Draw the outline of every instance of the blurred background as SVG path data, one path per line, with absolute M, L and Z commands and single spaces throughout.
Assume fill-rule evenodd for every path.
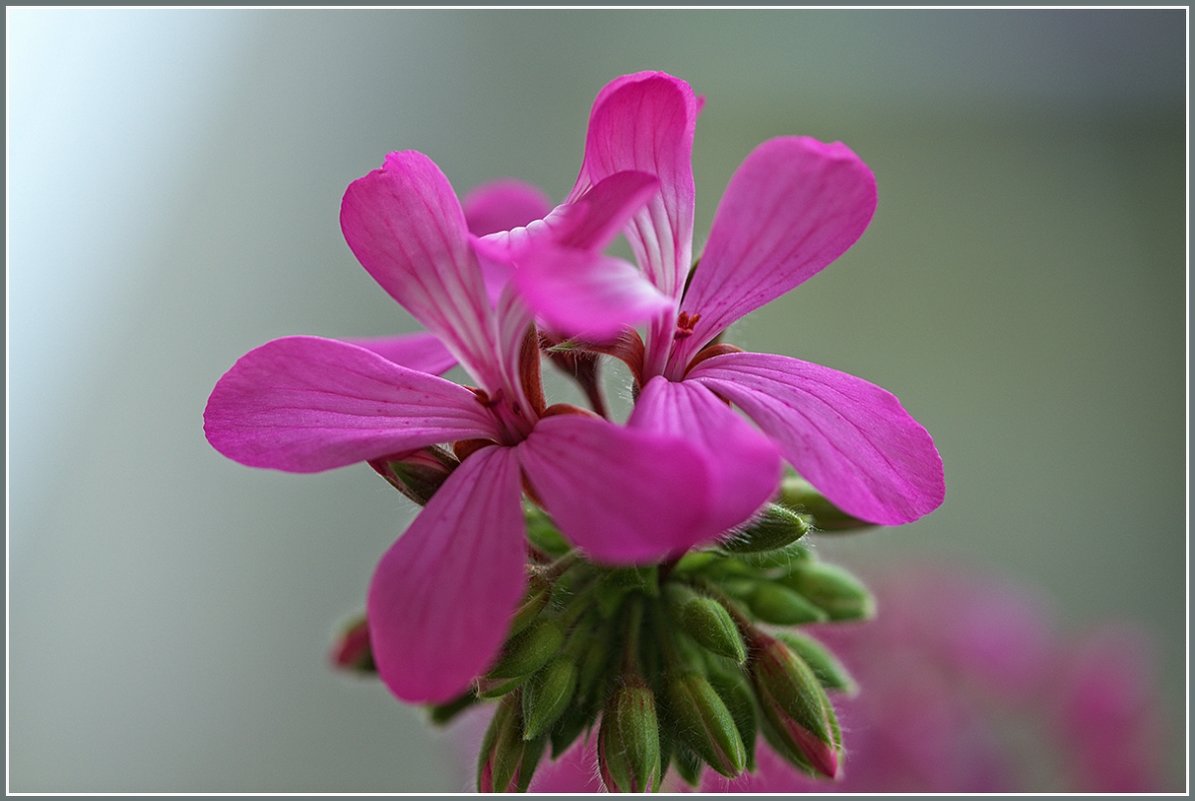
M 946 463 L 947 503 L 919 524 L 826 542 L 826 552 L 866 576 L 890 563 L 950 562 L 1006 577 L 1047 604 L 1059 637 L 1080 637 L 1113 621 L 1140 632 L 1152 663 L 1166 788 L 1181 787 L 1186 644 L 1184 484 L 1185 13 L 1181 11 L 7 11 L 8 118 L 10 779 L 12 791 L 455 791 L 464 785 L 446 738 L 376 685 L 332 673 L 326 655 L 338 625 L 359 608 L 375 561 L 412 516 L 412 507 L 364 466 L 311 477 L 254 471 L 221 458 L 203 439 L 201 413 L 214 382 L 244 351 L 280 334 L 367 335 L 412 330 L 415 324 L 357 266 L 338 230 L 342 190 L 394 149 L 422 149 L 442 166 L 460 193 L 494 177 L 519 176 L 562 198 L 578 169 L 589 106 L 600 86 L 617 75 L 652 67 L 685 77 L 707 100 L 697 133 L 698 246 L 732 170 L 761 139 L 791 132 L 847 142 L 876 172 L 881 198 L 875 221 L 859 243 L 828 270 L 737 327 L 736 343 L 830 365 L 890 388 L 933 434 Z M 926 581 L 924 604 L 941 601 Z

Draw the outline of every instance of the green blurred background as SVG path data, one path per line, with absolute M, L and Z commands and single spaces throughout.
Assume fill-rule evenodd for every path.
M 608 79 L 652 67 L 686 77 L 707 100 L 697 134 L 698 232 L 705 232 L 723 187 L 740 160 L 762 139 L 790 132 L 846 141 L 875 170 L 881 195 L 875 222 L 856 247 L 822 274 L 737 327 L 736 343 L 828 364 L 891 388 L 935 436 L 947 467 L 947 503 L 926 521 L 826 546 L 848 565 L 949 559 L 1004 574 L 1052 600 L 1063 630 L 1077 633 L 1116 618 L 1151 635 L 1175 769 L 1182 751 L 1185 663 L 1184 387 L 1185 15 L 1182 11 L 457 11 L 8 11 L 10 383 L 10 772 L 13 791 L 454 791 L 463 786 L 447 741 L 378 686 L 332 674 L 325 655 L 337 624 L 360 607 L 373 563 L 412 516 L 412 508 L 364 466 L 312 477 L 253 471 L 220 458 L 202 439 L 201 411 L 214 381 L 244 350 L 283 334 L 366 335 L 413 329 L 413 322 L 358 267 L 338 232 L 338 203 L 346 183 L 376 166 L 388 150 L 414 148 L 432 155 L 460 190 L 508 174 L 538 183 L 559 199 L 576 175 L 590 100 Z

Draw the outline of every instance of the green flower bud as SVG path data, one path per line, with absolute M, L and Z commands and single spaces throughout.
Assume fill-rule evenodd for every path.
M 605 670 L 610 661 L 613 649 L 610 642 L 610 627 L 604 627 L 602 631 L 587 640 L 578 665 L 578 676 L 576 696 L 579 703 L 596 699 L 603 694 L 605 679 Z
M 730 711 L 706 678 L 698 673 L 686 673 L 670 679 L 667 688 L 668 709 L 677 737 L 715 770 L 724 776 L 735 777 L 744 770 L 746 762 L 745 747 Z
M 770 503 L 765 508 L 761 517 L 720 542 L 720 547 L 725 551 L 736 554 L 773 551 L 784 547 L 802 538 L 810 529 L 809 521 L 806 517 L 778 504 Z
M 811 515 L 819 532 L 844 531 L 874 526 L 875 524 L 856 518 L 842 511 L 823 496 L 809 482 L 794 476 L 789 476 L 782 480 L 779 499 L 784 505 Z
M 734 555 L 735 560 L 754 568 L 771 568 L 778 567 L 788 569 L 800 561 L 816 559 L 812 549 L 802 541 L 797 541 L 776 550 L 753 553 L 742 553 Z
M 711 659 L 709 663 L 709 681 L 730 712 L 745 748 L 746 755 L 745 766 L 748 771 L 755 770 L 755 746 L 758 729 L 758 717 L 752 688 L 745 674 L 739 669 L 730 665 L 723 660 Z
M 659 729 L 654 697 L 651 691 L 641 680 L 632 678 L 615 692 L 608 701 L 603 715 L 597 743 L 599 770 L 607 789 L 613 792 L 646 792 L 658 790 L 662 776 Z
M 478 761 L 477 784 L 479 792 L 506 792 L 511 788 L 524 754 L 525 744 L 521 736 L 520 701 L 516 693 L 504 698 L 498 706 L 483 739 Z
M 508 634 L 508 638 L 520 633 L 532 622 L 549 603 L 552 593 L 552 585 L 542 577 L 533 574 L 530 579 L 528 590 L 521 605 L 517 609 L 512 619 Z
M 473 690 L 478 699 L 492 699 L 501 698 L 524 684 L 527 680 L 528 676 L 523 676 L 511 678 L 493 678 L 486 676 L 482 676 L 475 679 Z
M 438 446 L 430 446 L 393 458 L 384 458 L 369 461 L 370 466 L 406 497 L 421 505 L 426 505 L 431 498 L 459 463 L 455 456 Z
M 562 659 L 551 663 L 532 677 L 522 692 L 524 728 L 523 737 L 526 741 L 535 739 L 548 730 L 565 711 L 573 697 L 578 675 L 577 665 L 568 659 Z
M 844 620 L 870 619 L 875 613 L 875 603 L 873 597 L 859 579 L 841 567 L 819 562 L 803 562 L 797 564 L 783 580 L 785 584 L 823 610 L 831 620 L 839 621 Z
M 678 621 L 682 629 L 699 644 L 713 653 L 729 658 L 740 664 L 746 659 L 746 650 L 740 633 L 732 617 L 722 604 L 711 598 L 700 595 L 687 587 L 671 581 L 666 587 L 665 593 L 674 619 Z
M 525 677 L 541 668 L 557 654 L 564 642 L 565 630 L 558 621 L 551 619 L 540 619 L 516 636 L 508 640 L 498 661 L 487 674 L 488 679 L 509 679 Z
M 454 699 L 442 704 L 429 706 L 430 720 L 434 725 L 444 725 L 455 719 L 457 715 L 476 704 L 479 699 L 472 689 Z
M 535 546 L 553 556 L 561 556 L 569 550 L 570 546 L 549 516 L 538 507 L 525 507 L 524 514 L 528 539 Z
M 674 567 L 672 572 L 675 574 L 698 572 L 721 559 L 717 553 L 710 551 L 705 551 L 691 550 L 684 554 L 684 555 Z
M 340 669 L 365 674 L 376 674 L 377 670 L 372 653 L 368 623 L 364 616 L 360 616 L 346 626 L 342 631 L 332 650 L 331 657 L 333 665 Z
M 672 763 L 675 767 L 677 773 L 686 784 L 692 787 L 699 786 L 704 763 L 701 757 L 682 743 L 676 742 L 673 749 Z
M 827 612 L 788 587 L 767 581 L 757 584 L 748 599 L 751 611 L 760 621 L 778 625 L 794 625 L 825 621 L 829 618 Z
M 825 689 L 840 691 L 852 696 L 859 689 L 850 674 L 838 659 L 823 645 L 811 637 L 794 632 L 777 633 L 777 638 L 790 648 L 794 654 L 808 665 Z
M 574 704 L 566 708 L 563 714 L 552 728 L 549 737 L 552 748 L 552 759 L 562 756 L 583 732 L 588 732 L 593 724 L 598 712 L 597 704 L 587 702 L 583 706 Z
M 837 722 L 828 699 L 813 671 L 783 643 L 760 633 L 751 643 L 750 674 L 765 724 L 765 734 L 778 753 L 797 766 L 831 778 L 837 776 L 839 764 L 840 737 L 836 736 Z

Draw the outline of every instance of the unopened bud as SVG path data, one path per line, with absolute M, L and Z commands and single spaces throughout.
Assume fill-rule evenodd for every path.
M 431 723 L 438 725 L 444 725 L 452 721 L 459 714 L 477 703 L 479 697 L 471 690 L 445 703 L 431 706 L 429 708 Z
M 856 694 L 858 687 L 850 674 L 838 659 L 823 645 L 813 638 L 794 632 L 777 633 L 777 638 L 790 648 L 794 654 L 808 665 L 825 689 L 839 691 L 849 695 Z
M 858 578 L 842 568 L 831 564 L 810 561 L 798 563 L 784 579 L 786 584 L 825 612 L 831 621 L 869 619 L 875 615 L 875 603 L 871 594 Z
M 477 785 L 480 792 L 505 792 L 510 788 L 522 758 L 525 744 L 521 736 L 520 701 L 517 695 L 509 695 L 499 703 L 484 736 L 478 760 Z
M 770 503 L 765 508 L 761 516 L 719 543 L 722 549 L 731 553 L 752 553 L 772 551 L 782 548 L 802 538 L 811 528 L 807 517 L 778 504 Z
M 701 775 L 704 765 L 701 757 L 688 747 L 678 742 L 673 749 L 671 764 L 675 766 L 677 773 L 686 784 L 692 787 L 697 787 L 701 781 Z
M 750 553 L 738 553 L 733 555 L 735 560 L 754 568 L 773 568 L 777 567 L 789 569 L 797 562 L 816 558 L 812 548 L 802 540 L 771 551 L 765 551 Z
M 487 673 L 487 679 L 509 679 L 525 677 L 541 668 L 556 655 L 564 642 L 565 632 L 559 621 L 551 619 L 542 619 L 535 622 L 525 630 L 508 640 L 498 661 Z
M 560 556 L 569 550 L 570 546 L 549 516 L 543 511 L 537 507 L 532 506 L 525 509 L 524 514 L 527 534 L 528 538 L 533 545 L 553 556 Z
M 511 622 L 507 637 L 511 637 L 523 631 L 532 622 L 537 618 L 540 613 L 549 603 L 552 592 L 552 585 L 546 580 L 540 576 L 533 574 L 530 579 L 527 592 L 522 603 L 516 610 Z
M 588 640 L 580 659 L 576 694 L 579 701 L 600 700 L 598 697 L 604 688 L 605 670 L 611 658 L 610 628 L 605 626 L 602 631 Z
M 779 625 L 794 625 L 826 621 L 829 617 L 828 613 L 791 588 L 778 584 L 765 581 L 758 584 L 748 598 L 752 613 L 763 622 Z
M 818 530 L 823 532 L 844 531 L 874 526 L 875 524 L 854 517 L 841 510 L 827 499 L 805 480 L 794 476 L 788 476 L 782 480 L 779 499 L 784 505 L 811 515 Z
M 807 767 L 824 776 L 833 778 L 838 774 L 839 758 L 839 739 L 834 733 L 837 725 L 831 705 L 814 672 L 783 643 L 766 635 L 758 634 L 752 641 L 750 667 L 751 678 L 764 720 L 772 735 L 769 739 L 780 754 L 799 767 Z
M 658 789 L 662 776 L 659 730 L 654 697 L 650 689 L 639 679 L 633 678 L 613 693 L 604 710 L 597 745 L 600 774 L 607 789 L 613 792 L 650 792 Z
M 503 697 L 523 685 L 529 677 L 523 676 L 511 678 L 492 678 L 488 676 L 480 676 L 475 679 L 473 689 L 478 698 L 490 700 Z
M 729 710 L 743 742 L 746 754 L 745 766 L 748 771 L 755 770 L 755 744 L 759 725 L 753 693 L 750 683 L 745 674 L 739 668 L 730 666 L 725 663 L 715 664 L 721 660 L 710 660 L 709 681 Z
M 370 466 L 406 497 L 421 505 L 426 505 L 455 468 L 459 465 L 458 459 L 446 450 L 437 446 L 430 446 L 408 453 L 369 461 Z
M 666 587 L 666 596 L 673 615 L 685 632 L 699 644 L 711 652 L 731 659 L 740 664 L 746 659 L 746 651 L 742 638 L 732 617 L 722 604 L 711 598 L 700 595 L 681 584 L 670 582 Z
M 678 574 L 698 572 L 718 562 L 722 557 L 716 552 L 712 551 L 690 550 L 683 555 L 673 568 L 672 573 Z
M 532 740 L 547 731 L 565 711 L 573 698 L 577 680 L 577 665 L 569 659 L 559 659 L 535 674 L 524 688 L 522 695 L 524 727 L 523 736 L 525 740 Z
M 477 783 L 479 792 L 526 792 L 546 745 L 546 737 L 526 742 L 521 736 L 522 724 L 518 694 L 512 694 L 500 702 L 483 740 L 478 762 Z
M 333 665 L 340 669 L 367 674 L 373 674 L 377 672 L 371 648 L 369 629 L 366 619 L 362 617 L 345 627 L 333 648 L 331 658 Z
M 674 730 L 679 739 L 719 773 L 728 777 L 735 777 L 744 770 L 746 763 L 745 747 L 730 711 L 706 678 L 698 673 L 685 673 L 668 681 L 668 710 L 675 725 Z

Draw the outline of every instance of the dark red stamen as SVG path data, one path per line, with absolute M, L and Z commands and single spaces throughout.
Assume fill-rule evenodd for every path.
M 677 341 L 685 339 L 693 334 L 696 325 L 700 319 L 701 315 L 697 314 L 690 315 L 688 312 L 681 312 L 678 317 L 674 337 Z

